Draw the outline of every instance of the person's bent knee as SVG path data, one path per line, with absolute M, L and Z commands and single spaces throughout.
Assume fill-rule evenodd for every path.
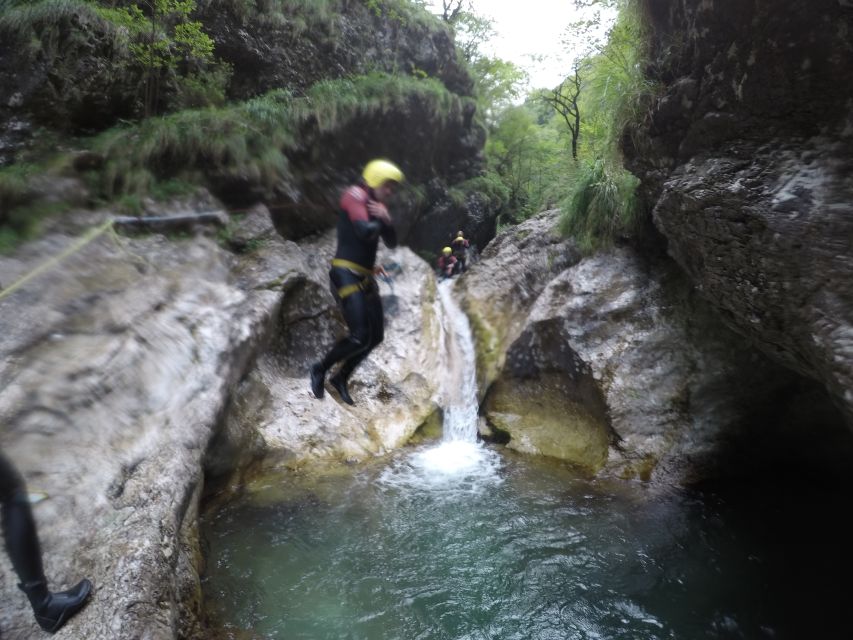
M 353 345 L 358 347 L 360 351 L 361 350 L 368 348 L 371 343 L 371 337 L 368 331 L 359 331 L 353 332 L 349 335 L 348 339 Z

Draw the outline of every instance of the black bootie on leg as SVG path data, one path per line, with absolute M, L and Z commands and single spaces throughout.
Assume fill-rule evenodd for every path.
M 348 391 L 347 384 L 347 377 L 339 372 L 337 374 L 330 378 L 329 382 L 335 389 L 338 393 L 341 399 L 346 403 L 350 405 L 354 405 L 354 402 Z
M 49 591 L 44 580 L 36 581 L 18 585 L 29 599 L 37 622 L 46 631 L 53 633 L 60 629 L 67 621 L 84 606 L 92 588 L 91 582 L 87 579 L 83 579 L 77 585 L 65 591 L 53 593 Z
M 310 373 L 310 380 L 312 392 L 316 398 L 321 399 L 324 397 L 324 390 L 325 370 L 321 363 L 316 363 L 311 366 Z

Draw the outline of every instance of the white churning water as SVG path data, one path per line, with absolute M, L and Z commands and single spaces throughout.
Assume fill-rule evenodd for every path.
M 444 350 L 438 401 L 443 411 L 443 438 L 440 444 L 417 452 L 388 468 L 381 478 L 383 482 L 392 485 L 406 485 L 458 492 L 477 492 L 500 481 L 497 471 L 500 467 L 500 456 L 477 441 L 478 407 L 476 376 L 476 361 L 472 335 L 468 320 L 453 297 L 454 278 L 439 282 L 436 309 L 441 328 L 440 342 Z

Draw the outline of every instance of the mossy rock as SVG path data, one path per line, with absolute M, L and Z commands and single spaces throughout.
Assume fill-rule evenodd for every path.
M 537 379 L 513 380 L 500 379 L 493 385 L 486 403 L 485 412 L 488 420 L 495 428 L 510 435 L 508 447 L 526 453 L 559 458 L 594 473 L 604 466 L 608 455 L 610 431 L 606 418 L 597 407 L 592 407 L 564 392 L 566 381 L 565 376 L 550 374 Z

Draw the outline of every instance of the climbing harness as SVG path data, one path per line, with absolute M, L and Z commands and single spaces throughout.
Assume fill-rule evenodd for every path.
M 359 291 L 366 293 L 372 291 L 376 286 L 375 281 L 370 277 L 365 277 L 364 279 L 357 283 L 350 284 L 340 288 L 337 290 L 337 294 L 340 299 L 343 299 Z
M 367 276 L 373 276 L 373 271 L 354 262 L 344 259 L 336 258 L 331 261 L 332 266 L 350 270 L 360 275 Z
M 351 295 L 360 291 L 366 293 L 370 291 L 376 287 L 376 283 L 373 277 L 373 271 L 362 266 L 356 263 L 345 259 L 335 258 L 331 263 L 333 267 L 346 269 L 363 277 L 358 283 L 349 284 L 339 288 L 336 292 L 338 297 L 342 300 Z

